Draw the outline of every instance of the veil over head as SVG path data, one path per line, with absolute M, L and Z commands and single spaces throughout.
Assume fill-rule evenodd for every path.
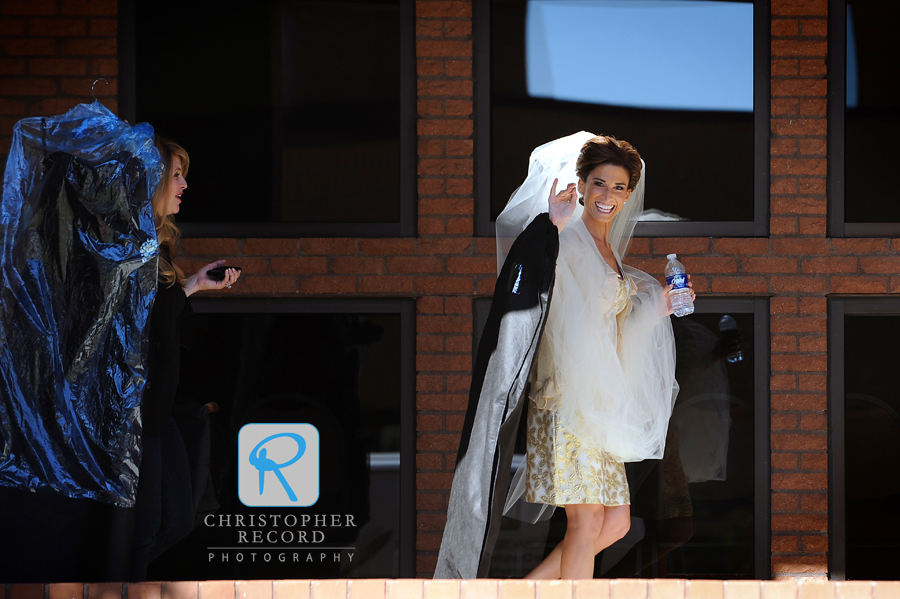
M 567 184 L 577 180 L 576 163 L 585 143 L 597 136 L 589 132 L 581 131 L 574 134 L 544 144 L 533 150 L 529 162 L 528 174 L 524 182 L 512 195 L 496 222 L 498 273 L 502 266 L 510 248 L 517 237 L 538 214 L 548 211 L 549 197 L 554 179 L 558 179 L 557 191 L 565 188 Z M 643 211 L 646 171 L 646 166 L 642 161 L 643 167 L 639 182 L 613 223 L 610 233 L 610 244 L 620 264 L 626 254 L 636 225 Z M 577 204 L 572 219 L 581 218 L 583 207 Z

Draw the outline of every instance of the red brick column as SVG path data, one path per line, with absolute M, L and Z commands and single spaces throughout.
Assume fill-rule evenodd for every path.
M 417 308 L 417 574 L 429 577 L 433 574 L 443 529 L 471 375 L 472 356 L 472 298 L 477 288 L 476 274 L 495 272 L 495 261 L 489 256 L 476 256 L 473 235 L 474 200 L 473 195 L 473 153 L 472 4 L 468 1 L 441 1 L 421 0 L 416 3 L 416 31 L 418 139 L 418 250 L 434 256 L 420 266 L 433 274 L 416 278 L 416 291 L 421 293 Z
M 117 95 L 118 59 L 117 54 L 117 0 L 3 0 L 0 4 L 0 166 L 5 169 L 12 127 L 16 121 L 29 116 L 47 116 L 61 114 L 81 102 L 92 102 L 91 85 L 98 77 L 104 77 L 110 85 L 99 82 L 95 90 L 96 97 L 113 112 L 118 110 Z
M 773 0 L 772 5 L 772 50 L 770 254 L 765 260 L 771 294 L 771 395 L 772 575 L 777 578 L 797 576 L 827 576 L 828 498 L 826 393 L 827 363 L 827 312 L 825 295 L 829 290 L 829 275 L 850 268 L 855 259 L 831 255 L 826 229 L 827 124 L 826 111 L 827 0 Z

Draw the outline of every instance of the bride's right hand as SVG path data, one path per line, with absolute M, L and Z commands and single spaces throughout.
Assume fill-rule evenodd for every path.
M 551 221 L 558 229 L 561 232 L 569 219 L 573 214 L 575 209 L 577 198 L 576 183 L 571 183 L 558 193 L 556 191 L 558 179 L 554 179 L 551 190 L 549 200 L 549 215 Z

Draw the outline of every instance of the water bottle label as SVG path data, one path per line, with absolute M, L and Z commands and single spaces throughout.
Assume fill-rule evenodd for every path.
M 675 290 L 687 288 L 687 279 L 686 274 L 682 273 L 678 273 L 669 276 L 666 278 L 667 284 L 674 284 L 673 291 Z

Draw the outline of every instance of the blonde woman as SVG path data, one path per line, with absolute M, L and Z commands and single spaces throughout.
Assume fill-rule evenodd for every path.
M 165 164 L 165 173 L 152 198 L 159 250 L 158 290 L 151 313 L 146 386 L 141 406 L 142 420 L 142 456 L 135 510 L 132 580 L 145 580 L 148 563 L 191 531 L 194 519 L 190 472 L 184 443 L 172 415 L 179 382 L 180 348 L 178 319 L 191 313 L 187 297 L 198 291 L 230 288 L 240 276 L 240 270 L 231 268 L 226 270 L 224 279 L 217 281 L 209 277 L 208 270 L 225 265 L 224 259 L 206 265 L 191 276 L 186 276 L 173 260 L 180 235 L 173 216 L 180 211 L 190 161 L 187 153 L 180 145 L 157 136 L 156 143 Z

